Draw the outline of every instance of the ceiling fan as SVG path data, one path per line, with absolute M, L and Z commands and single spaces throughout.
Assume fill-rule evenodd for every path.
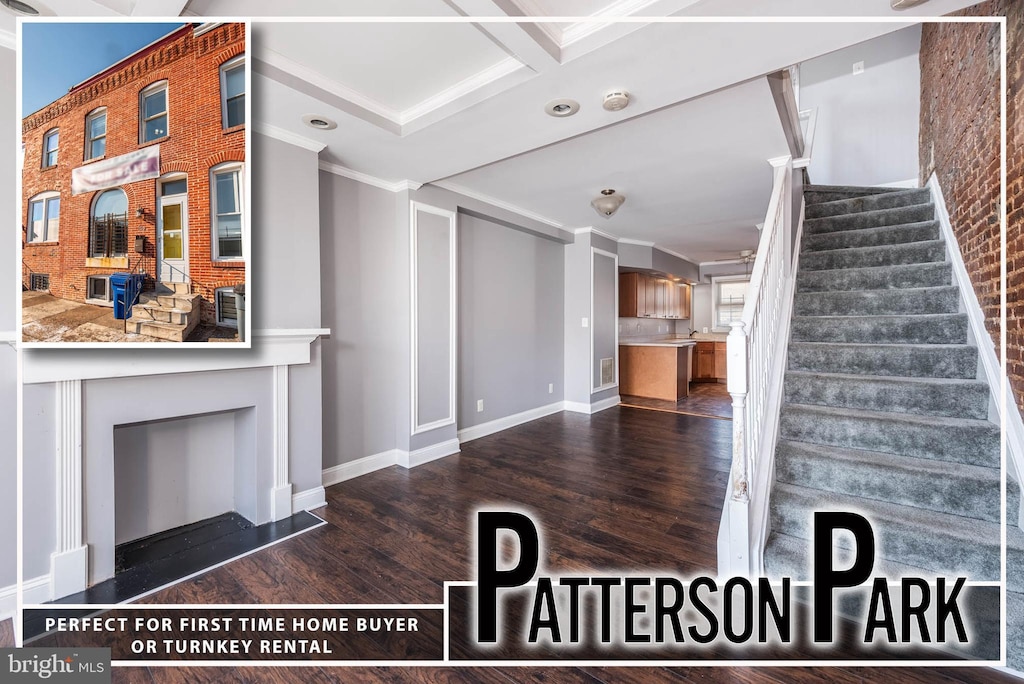
M 895 10 L 904 10 L 926 2 L 928 0 L 890 0 L 891 8 Z

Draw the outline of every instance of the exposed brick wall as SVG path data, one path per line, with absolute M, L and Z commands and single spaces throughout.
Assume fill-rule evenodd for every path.
M 78 301 L 85 299 L 88 275 L 106 275 L 124 269 L 87 266 L 90 212 L 97 192 L 71 195 L 71 170 L 85 164 L 86 117 L 99 107 L 107 108 L 105 160 L 159 143 L 161 174 L 180 172 L 188 174 L 188 263 L 194 293 L 202 295 L 202 321 L 215 321 L 214 290 L 244 281 L 244 262 L 213 262 L 212 251 L 210 192 L 210 168 L 225 161 L 245 161 L 245 126 L 223 129 L 220 93 L 220 65 L 245 51 L 245 37 L 243 24 L 225 24 L 196 36 L 189 25 L 130 61 L 104 72 L 23 120 L 24 160 L 22 226 L 24 283 L 28 287 L 30 272 L 50 274 L 50 290 L 55 296 Z M 128 256 L 132 268 L 141 257 L 142 268 L 149 276 L 146 286 L 153 287 L 156 270 L 156 220 L 158 181 L 154 179 L 123 185 L 128 201 Z M 168 85 L 168 136 L 148 143 L 139 143 L 139 106 L 141 90 L 164 79 Z M 58 191 L 61 197 L 59 242 L 26 244 L 30 199 L 43 191 Z M 55 127 L 60 130 L 58 160 L 56 166 L 42 169 L 43 137 Z M 136 235 L 146 237 L 145 253 L 138 255 L 133 248 Z M 145 210 L 144 216 L 136 217 L 137 209 Z
M 921 179 L 928 179 L 934 171 L 942 187 L 950 217 L 973 286 L 986 318 L 986 326 L 998 350 L 1000 339 L 1000 234 L 999 213 L 1000 191 L 1000 138 L 1001 132 L 1000 33 L 998 24 L 932 23 L 923 27 L 921 49 L 921 108 L 920 153 Z M 1008 370 L 1018 403 L 1024 411 L 1024 366 L 1021 321 L 1024 316 L 1024 243 L 1021 236 L 1022 190 L 1021 182 L 1023 137 L 1020 119 L 1021 89 L 1021 27 L 1024 4 L 1016 0 L 992 0 L 958 12 L 955 16 L 1008 16 L 1008 207 L 1010 214 L 1008 228 Z

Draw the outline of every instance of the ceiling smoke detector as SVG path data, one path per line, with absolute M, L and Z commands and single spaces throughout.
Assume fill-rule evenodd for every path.
M 613 216 L 625 201 L 625 197 L 612 189 L 605 189 L 601 191 L 601 196 L 592 200 L 591 205 L 597 212 L 606 218 Z
M 625 91 L 612 91 L 605 95 L 603 103 L 603 108 L 608 111 L 619 111 L 627 107 L 629 103 L 629 93 Z
M 0 0 L 0 4 L 18 13 L 35 16 L 40 14 L 36 8 L 26 3 L 19 0 Z
M 307 115 L 302 117 L 303 122 L 310 127 L 322 130 L 332 130 L 338 127 L 335 121 L 319 115 Z
M 580 107 L 579 103 L 574 100 L 566 98 L 560 98 L 548 102 L 545 106 L 545 112 L 551 116 L 558 118 L 563 118 L 573 115 L 579 111 Z
M 911 8 L 927 1 L 928 0 L 890 0 L 891 8 L 895 10 L 902 10 Z

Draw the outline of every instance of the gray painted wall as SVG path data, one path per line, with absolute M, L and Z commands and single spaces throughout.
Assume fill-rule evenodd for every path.
M 918 178 L 918 150 L 920 81 L 919 52 L 921 28 L 916 25 L 800 64 L 800 109 L 818 108 L 817 128 L 809 173 L 813 184 L 877 185 Z M 864 61 L 865 71 L 862 75 L 852 76 L 852 64 Z
M 413 257 L 416 267 L 416 281 L 414 285 L 416 293 L 416 407 L 415 426 L 422 426 L 456 419 L 452 412 L 452 378 L 457 369 L 452 368 L 453 318 L 456 314 L 452 306 L 452 275 L 458 264 L 452 263 L 452 241 L 456 239 L 456 216 L 443 216 L 416 207 L 416 250 Z
M 699 332 L 703 332 L 705 327 L 711 332 L 712 324 L 712 285 L 708 284 L 698 284 L 693 286 L 692 291 L 691 309 L 692 317 L 692 325 Z
M 50 554 L 56 550 L 55 523 L 55 466 L 57 437 L 55 419 L 56 397 L 55 384 L 24 385 L 23 394 L 23 572 L 26 580 L 50 574 Z
M 0 248 L 0 283 L 7 283 L 0 298 L 0 331 L 14 330 L 18 327 L 15 320 L 16 310 L 16 296 L 20 296 L 17 289 L 11 286 L 16 282 L 20 268 L 21 228 L 8 232 Z M 0 194 L 0 216 L 10 217 L 14 215 L 14 194 L 16 167 L 14 161 L 21 155 L 14 135 L 0 136 L 0 158 L 6 161 L 0 165 L 0 188 L 5 188 Z M 5 75 L 2 80 L 7 85 L 0 87 L 0 130 L 11 131 L 15 128 L 16 107 L 15 98 L 16 69 L 15 51 L 0 47 L 0 74 Z
M 593 252 L 593 318 L 591 322 L 593 341 L 593 348 L 591 374 L 592 389 L 596 390 L 605 386 L 617 383 L 617 340 L 618 310 L 617 287 L 618 279 L 617 260 L 599 252 Z M 613 375 L 611 382 L 602 384 L 601 359 L 612 359 Z
M 564 264 L 562 244 L 480 218 L 460 213 L 458 234 L 459 256 L 459 397 L 458 426 L 463 429 L 563 400 L 563 358 Z M 484 411 L 477 412 L 477 402 L 484 400 Z
M 253 328 L 319 328 L 321 319 L 320 240 L 318 157 L 316 153 L 255 133 L 252 142 L 253 221 L 252 226 L 254 260 L 250 293 Z
M 595 284 L 592 278 L 592 246 L 617 255 L 619 246 L 616 242 L 595 234 L 587 232 L 576 236 L 576 242 L 565 246 L 565 296 L 564 329 L 565 399 L 570 402 L 588 405 L 615 396 L 618 392 L 617 387 L 592 394 L 591 338 L 594 314 L 591 310 L 591 293 Z M 618 309 L 616 301 L 608 311 L 607 301 L 600 309 L 599 317 L 603 325 L 609 319 L 612 336 L 616 330 Z M 606 288 L 609 281 L 617 282 L 617 273 L 606 273 L 599 275 Z M 581 322 L 587 318 L 587 327 Z
M 15 349 L 5 343 L 0 343 L 0 441 L 0 500 L 2 507 L 0 511 L 0 588 L 8 587 L 16 582 L 16 549 L 17 529 L 16 525 L 17 505 L 17 361 Z
M 322 171 L 320 177 L 321 243 L 322 262 L 327 266 L 322 273 L 322 321 L 333 331 L 329 339 L 322 340 L 324 468 L 397 449 L 400 413 L 405 419 L 405 428 L 408 432 L 408 410 L 403 414 L 399 404 L 401 384 L 408 385 L 409 327 L 407 310 L 408 256 L 408 222 L 399 223 L 399 210 L 408 205 L 402 193 L 393 193 Z

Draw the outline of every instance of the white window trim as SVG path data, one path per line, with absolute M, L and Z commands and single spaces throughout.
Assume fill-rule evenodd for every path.
M 215 320 L 217 326 L 237 328 L 238 324 L 237 318 L 233 321 L 228 320 L 226 319 L 222 320 L 221 311 L 220 293 L 222 292 L 231 291 L 230 296 L 234 296 L 233 290 L 233 286 L 226 286 L 215 289 Z
M 723 327 L 718 325 L 718 318 L 719 284 L 723 282 L 728 282 L 745 281 L 749 283 L 751 276 L 746 274 L 742 275 L 720 276 L 713 276 L 711 279 L 712 288 L 711 295 L 711 303 L 712 307 L 711 316 L 712 332 L 731 332 L 731 327 L 727 326 Z
M 169 137 L 170 133 L 170 101 L 168 81 L 163 80 L 146 87 L 139 94 L 138 110 L 139 128 L 139 140 L 140 144 L 148 144 Z M 163 113 L 166 117 L 167 125 L 167 130 L 164 135 L 148 140 L 145 139 L 145 126 L 146 122 L 144 104 L 146 97 L 162 90 L 165 91 L 165 108 Z
M 245 183 L 244 162 L 224 162 L 211 168 L 209 175 L 209 188 L 211 219 L 211 257 L 213 261 L 228 262 L 246 261 L 246 253 L 245 230 L 247 218 L 245 211 Z M 215 178 L 219 174 L 233 171 L 237 172 L 237 205 L 241 218 L 242 252 L 241 256 L 232 256 L 222 257 L 219 252 L 219 246 L 217 218 L 218 210 L 217 206 Z
M 28 205 L 28 213 L 27 220 L 28 224 L 26 238 L 27 244 L 38 244 L 55 243 L 59 242 L 60 222 L 60 217 L 58 212 L 58 222 L 56 235 L 51 238 L 48 233 L 49 223 L 47 212 L 49 200 L 55 198 L 60 199 L 60 193 L 56 191 L 45 191 L 30 198 Z M 41 202 L 43 207 L 43 231 L 46 238 L 39 240 L 32 240 L 28 239 L 32 233 L 32 205 L 37 202 Z
M 104 158 L 106 155 L 106 148 L 104 144 L 104 154 L 98 155 L 90 155 L 93 142 L 101 138 L 106 142 L 107 132 L 107 107 L 100 107 L 90 112 L 86 117 L 85 122 L 85 150 L 84 148 L 85 161 L 90 161 Z M 91 125 L 92 121 L 101 116 L 104 116 L 104 124 L 103 135 L 96 138 L 90 137 Z
M 228 125 L 226 81 L 226 72 L 240 65 L 244 67 L 246 55 L 243 53 L 227 61 L 220 66 L 219 70 L 220 92 L 222 123 L 222 129 L 235 128 Z M 248 98 L 248 89 L 246 88 L 243 92 L 242 96 Z M 242 124 L 235 124 L 244 126 L 247 122 L 243 120 Z
M 59 137 L 59 127 L 56 127 L 49 130 L 44 134 L 42 144 L 42 160 L 41 168 L 45 169 L 55 167 L 59 161 L 59 148 L 60 144 Z M 55 135 L 57 136 L 57 146 L 54 151 L 57 154 L 53 164 L 47 164 L 48 146 L 49 139 Z

